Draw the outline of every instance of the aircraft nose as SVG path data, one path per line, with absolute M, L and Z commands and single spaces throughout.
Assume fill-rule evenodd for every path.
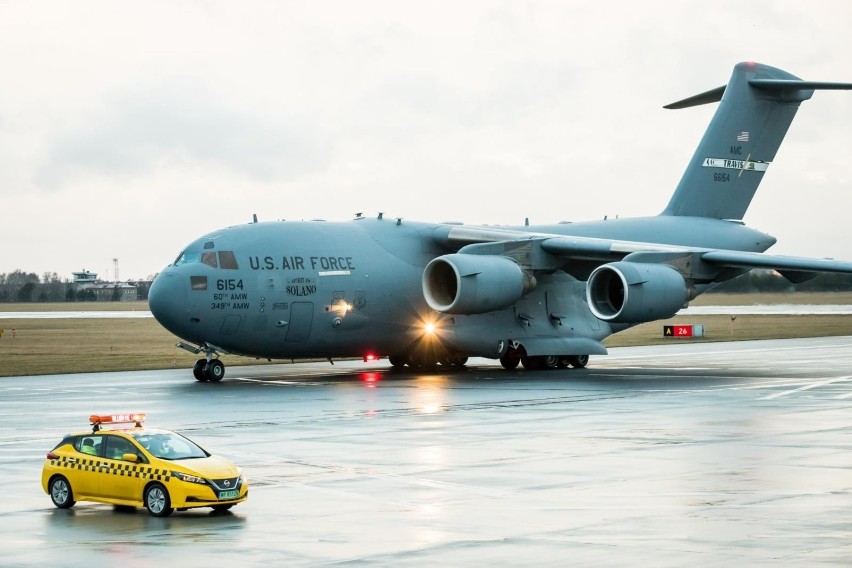
M 159 274 L 152 284 L 148 296 L 149 308 L 152 314 L 161 325 L 170 331 L 177 334 L 179 321 L 186 310 L 185 299 L 185 289 L 181 284 L 178 275 L 172 272 L 164 272 Z

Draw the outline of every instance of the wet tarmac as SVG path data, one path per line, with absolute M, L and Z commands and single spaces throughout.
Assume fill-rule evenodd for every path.
M 324 566 L 329 565 L 648 566 L 849 566 L 852 558 L 852 337 L 799 340 L 692 344 L 614 349 L 609 357 L 593 357 L 587 370 L 506 371 L 488 360 L 475 360 L 462 372 L 391 372 L 384 363 L 305 364 L 230 368 L 220 384 L 196 383 L 188 369 L 159 371 L 6 378 L 0 379 L 0 468 L 4 479 L 0 521 L 3 566 L 116 566 L 229 565 Z M 197 509 L 157 520 L 143 511 L 80 502 L 71 510 L 56 510 L 38 484 L 44 456 L 65 433 L 84 429 L 92 412 L 147 411 L 149 425 L 176 430 L 243 466 L 251 485 L 249 500 L 223 515 Z

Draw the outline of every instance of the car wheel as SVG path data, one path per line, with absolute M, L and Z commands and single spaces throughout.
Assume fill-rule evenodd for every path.
M 73 496 L 73 492 L 67 479 L 62 476 L 57 476 L 52 479 L 49 486 L 49 492 L 54 505 L 59 508 L 71 508 L 75 503 Z
M 160 484 L 153 484 L 146 489 L 144 496 L 144 503 L 146 508 L 150 514 L 156 517 L 167 517 L 174 511 L 171 506 L 169 494 L 165 487 Z

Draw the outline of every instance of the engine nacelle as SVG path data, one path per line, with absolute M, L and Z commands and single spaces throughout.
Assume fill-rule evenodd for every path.
M 524 271 L 516 262 L 505 256 L 462 254 L 450 254 L 433 259 L 425 268 L 422 281 L 424 297 L 430 308 L 440 312 L 454 314 L 480 314 L 508 307 L 516 302 L 527 292 L 535 286 L 535 279 Z
M 673 268 L 664 264 L 652 264 L 629 262 L 617 262 L 599 266 L 591 274 L 587 282 L 586 292 L 588 305 L 592 313 L 599 319 L 614 323 L 641 323 L 671 317 L 683 306 L 689 297 L 689 291 L 683 276 Z

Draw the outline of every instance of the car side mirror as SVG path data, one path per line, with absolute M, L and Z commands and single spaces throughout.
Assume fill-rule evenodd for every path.
M 136 454 L 130 453 L 126 453 L 122 455 L 122 460 L 125 461 L 133 462 L 134 463 L 138 461 L 138 457 Z

